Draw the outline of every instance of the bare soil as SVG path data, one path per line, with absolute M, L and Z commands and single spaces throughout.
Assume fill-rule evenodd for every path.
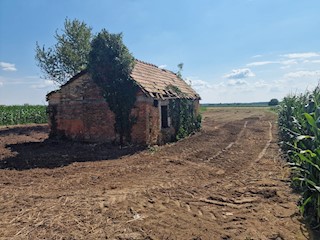
M 203 113 L 203 129 L 198 133 L 183 140 L 160 147 L 156 146 L 147 149 L 131 148 L 120 149 L 106 144 L 91 144 L 48 140 L 48 129 L 46 125 L 36 125 L 5 127 L 0 128 L 0 239 L 217 239 L 221 240 L 234 239 L 268 239 L 272 240 L 297 239 L 312 239 L 305 226 L 296 205 L 299 198 L 290 188 L 289 171 L 281 159 L 277 143 L 276 115 L 264 109 L 258 108 L 213 108 Z

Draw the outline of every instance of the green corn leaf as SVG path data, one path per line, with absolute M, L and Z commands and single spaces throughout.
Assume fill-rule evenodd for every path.
M 310 150 L 303 150 L 299 152 L 301 153 L 299 154 L 308 154 L 312 157 L 316 157 L 317 155 L 313 152 Z
M 302 182 L 306 182 L 309 186 L 310 188 L 310 186 L 315 190 L 320 193 L 320 186 L 316 186 L 318 185 L 313 181 L 309 179 L 305 178 L 293 178 Z
M 320 166 L 313 162 L 312 159 L 307 156 L 304 155 L 304 153 L 306 153 L 310 154 L 309 156 L 314 157 L 316 157 L 316 153 L 315 155 L 311 150 L 306 150 L 304 151 L 299 152 L 301 153 L 297 153 L 297 156 L 303 161 L 309 164 L 315 168 L 320 172 Z M 311 154 L 310 153 L 308 152 L 311 152 Z
M 303 168 L 304 167 L 292 167 L 290 168 L 294 171 L 298 171 L 300 173 L 304 173 L 308 175 L 310 174 L 310 170 L 309 172 L 308 170 Z
M 315 119 L 308 113 L 304 113 L 304 115 L 309 125 L 310 125 L 315 128 L 318 126 L 316 126 L 316 122 Z
M 304 214 L 306 205 L 311 202 L 312 198 L 312 195 L 310 196 L 305 200 L 304 200 L 302 204 L 299 208 L 302 214 Z
M 301 135 L 296 137 L 296 141 L 298 141 L 298 142 L 305 139 L 309 139 L 314 140 L 314 137 L 313 136 L 305 135 Z

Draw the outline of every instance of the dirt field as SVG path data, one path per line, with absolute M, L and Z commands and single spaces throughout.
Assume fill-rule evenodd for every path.
M 251 108 L 214 108 L 203 113 L 203 128 L 200 133 L 178 142 L 159 147 L 152 147 L 146 150 L 136 149 L 121 149 L 103 144 L 85 144 L 47 140 L 48 128 L 44 125 L 20 126 L 0 129 L 0 239 L 219 239 L 223 240 L 232 239 L 271 239 L 275 240 L 290 239 L 312 239 L 303 223 L 296 206 L 298 196 L 292 192 L 288 178 L 289 171 L 281 160 L 277 144 L 275 115 L 263 109 Z

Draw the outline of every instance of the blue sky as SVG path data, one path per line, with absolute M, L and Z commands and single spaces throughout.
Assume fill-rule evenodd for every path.
M 268 101 L 272 98 L 281 99 L 288 94 L 302 92 L 317 85 L 320 78 L 320 0 L 312 0 L 170 0 L 155 1 L 149 0 L 29 0 L 0 0 L 0 104 L 45 104 L 45 95 L 58 87 L 49 80 L 40 78 L 42 74 L 34 59 L 36 42 L 47 47 L 55 45 L 54 32 L 63 28 L 65 17 L 83 21 L 93 28 L 94 34 L 105 28 L 112 33 L 124 33 L 124 42 L 135 57 L 141 60 L 152 63 L 176 72 L 178 63 L 184 63 L 183 75 L 201 95 L 203 103 Z

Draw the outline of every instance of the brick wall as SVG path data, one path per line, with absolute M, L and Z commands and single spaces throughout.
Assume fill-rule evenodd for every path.
M 102 142 L 107 142 L 118 141 L 119 139 L 114 130 L 115 116 L 113 112 L 109 109 L 108 104 L 102 96 L 100 89 L 91 79 L 87 74 L 82 74 L 74 80 L 69 82 L 58 91 L 48 95 L 48 99 L 49 123 L 51 130 L 50 136 L 65 137 L 71 139 L 83 141 Z M 161 129 L 160 104 L 154 107 L 154 99 L 145 95 L 141 90 L 137 95 L 137 100 L 131 113 L 136 119 L 136 123 L 132 126 L 131 138 L 132 143 L 145 144 L 149 145 L 162 144 L 171 140 L 171 136 L 174 135 L 174 129 Z M 199 101 L 197 100 L 193 103 L 198 107 Z
M 76 79 L 63 86 L 59 91 L 52 93 L 48 97 L 49 104 L 48 108 L 50 115 L 49 120 L 49 124 L 51 131 L 50 135 L 53 137 L 64 137 L 71 139 L 82 141 L 103 142 L 110 142 L 119 140 L 114 130 L 115 119 L 115 115 L 109 108 L 103 97 L 99 88 L 86 73 Z M 153 99 L 144 95 L 140 90 L 137 95 L 137 100 L 131 114 L 136 117 L 136 123 L 132 126 L 131 139 L 133 143 L 144 144 L 157 144 L 159 139 L 160 130 L 159 125 L 160 118 L 158 108 L 153 106 Z
M 148 133 L 147 140 L 148 138 L 148 143 L 151 145 L 160 143 L 160 137 L 161 133 L 160 122 L 161 118 L 160 117 L 160 112 L 158 107 L 154 107 L 153 102 L 152 100 L 152 103 L 148 104 L 147 108 L 148 112 L 146 113 L 148 113 L 147 118 L 148 116 L 148 126 L 147 124 Z
M 195 115 L 196 117 L 199 113 L 200 109 L 200 103 L 198 99 L 193 101 L 195 111 Z
M 59 91 L 48 96 L 49 104 L 49 109 L 55 109 L 50 118 L 49 123 L 51 127 L 51 135 L 54 136 L 65 137 L 76 140 L 87 141 L 105 141 L 109 142 L 116 139 L 116 135 L 114 129 L 114 113 L 109 108 L 101 94 L 100 90 L 86 74 L 85 74 L 62 87 Z M 56 124 L 55 128 L 52 126 Z
M 132 110 L 132 114 L 137 117 L 137 122 L 132 128 L 131 137 L 132 135 L 132 141 L 136 143 L 140 143 L 150 145 L 158 144 L 159 140 L 159 135 L 161 134 L 160 127 L 160 116 L 159 109 L 153 105 L 153 98 L 147 97 L 140 91 L 137 96 L 137 100 L 134 109 Z

